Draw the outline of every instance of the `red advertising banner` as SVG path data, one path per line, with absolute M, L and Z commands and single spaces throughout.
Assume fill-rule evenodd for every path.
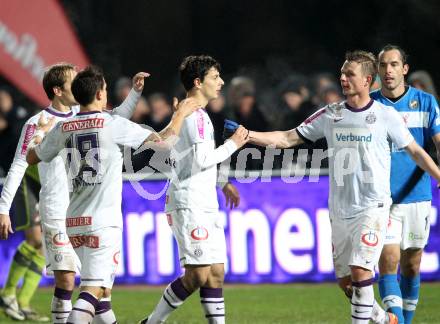
M 45 94 L 41 83 L 45 68 L 49 65 L 62 61 L 72 63 L 81 68 L 87 65 L 89 61 L 82 48 L 61 6 L 57 0 L 40 0 L 36 1 L 20 0 L 0 1 L 0 73 L 31 99 L 43 106 L 47 105 L 49 101 Z

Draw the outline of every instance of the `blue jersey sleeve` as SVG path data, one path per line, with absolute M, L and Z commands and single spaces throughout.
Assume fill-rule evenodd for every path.
M 440 133 L 440 115 L 439 106 L 434 96 L 433 95 L 429 95 L 426 99 L 426 104 L 429 108 L 430 113 L 429 116 L 429 129 L 430 135 L 431 137 L 439 133 Z

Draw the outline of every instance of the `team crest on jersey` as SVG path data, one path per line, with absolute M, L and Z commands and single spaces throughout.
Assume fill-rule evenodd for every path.
M 377 119 L 374 113 L 372 112 L 368 114 L 365 119 L 366 123 L 371 124 L 375 123 Z
M 411 102 L 410 100 L 409 107 L 409 108 L 413 109 L 417 109 L 419 106 L 419 104 L 417 100 L 412 100 Z

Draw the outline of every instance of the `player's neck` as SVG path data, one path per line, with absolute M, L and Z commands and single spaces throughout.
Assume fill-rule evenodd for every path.
M 63 104 L 59 101 L 55 99 L 51 102 L 51 106 L 58 111 L 63 112 L 69 112 L 71 111 L 71 107 Z
M 206 107 L 208 103 L 208 99 L 199 91 L 192 90 L 187 93 L 187 98 L 192 98 L 196 100 L 202 108 L 206 108 Z
M 381 92 L 384 97 L 391 98 L 397 98 L 401 96 L 405 93 L 405 85 L 403 84 L 393 89 L 387 89 L 383 87 L 381 88 Z
M 97 102 L 95 101 L 90 104 L 85 106 L 80 105 L 80 112 L 88 112 L 97 111 L 102 112 L 103 108 L 101 102 Z
M 368 105 L 368 104 L 371 100 L 371 99 L 368 92 L 364 94 L 360 94 L 349 96 L 347 96 L 346 101 L 349 106 L 353 108 L 359 108 L 359 109 L 363 108 Z

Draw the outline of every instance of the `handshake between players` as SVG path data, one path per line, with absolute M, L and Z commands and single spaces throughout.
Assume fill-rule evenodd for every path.
M 230 140 L 234 141 L 238 148 L 242 147 L 244 145 L 248 142 L 249 138 L 249 130 L 240 125 L 233 121 L 226 119 L 225 118 L 223 134 L 223 138 L 225 141 L 229 139 Z

